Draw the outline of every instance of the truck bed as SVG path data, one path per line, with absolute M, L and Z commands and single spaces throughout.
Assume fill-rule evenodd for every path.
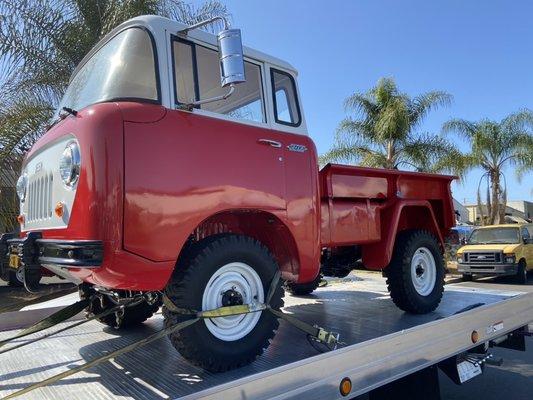
M 313 387 L 315 381 L 306 381 L 314 372 L 325 378 L 329 376 L 323 368 L 331 357 L 340 357 L 347 352 L 355 352 L 356 358 L 349 358 L 353 364 L 349 372 L 366 363 L 365 370 L 369 370 L 374 361 L 365 360 L 365 350 L 390 340 L 404 341 L 407 346 L 412 339 L 415 348 L 423 348 L 438 339 L 421 335 L 420 329 L 432 329 L 439 335 L 453 336 L 454 332 L 443 332 L 438 325 L 451 322 L 458 317 L 446 318 L 473 304 L 484 303 L 484 307 L 469 311 L 474 322 L 476 314 L 480 317 L 487 307 L 501 305 L 491 311 L 497 320 L 500 312 L 505 313 L 505 304 L 513 307 L 514 317 L 518 317 L 520 307 L 509 302 L 516 301 L 527 307 L 533 321 L 533 293 L 522 295 L 518 292 L 484 289 L 478 284 L 447 285 L 443 300 L 437 311 L 426 315 L 408 315 L 397 309 L 388 296 L 383 278 L 377 274 L 362 273 L 363 278 L 353 277 L 335 281 L 305 298 L 286 296 L 286 311 L 311 324 L 316 324 L 341 334 L 341 338 L 349 347 L 320 355 L 308 342 L 304 334 L 282 321 L 279 332 L 269 349 L 255 362 L 248 366 L 225 373 L 212 374 L 190 365 L 182 359 L 165 338 L 95 368 L 24 396 L 25 399 L 53 398 L 58 399 L 107 399 L 122 398 L 143 399 L 166 398 L 269 398 L 276 394 L 284 398 L 296 398 L 304 393 L 306 398 L 321 398 L 320 387 Z M 0 397 L 10 393 L 140 339 L 162 328 L 162 317 L 160 312 L 140 328 L 126 332 L 115 331 L 96 322 L 91 322 L 62 334 L 0 356 Z M 395 377 L 393 358 L 377 367 L 383 375 L 371 374 L 358 383 L 354 378 L 354 394 L 360 394 L 372 389 L 376 379 L 383 384 Z M 402 356 L 404 373 L 427 364 L 433 355 L 429 352 L 427 361 L 422 359 L 412 350 Z M 298 387 L 307 387 L 311 392 L 296 391 L 288 384 L 290 379 L 299 381 Z M 272 380 L 283 375 L 284 386 L 276 387 Z M 0 340 L 12 336 L 16 331 L 0 332 Z M 310 376 L 292 376 L 305 368 Z M 375 362 L 379 362 L 378 354 L 374 352 Z M 489 317 L 488 323 L 498 323 Z
M 328 164 L 319 172 L 319 187 L 321 203 L 321 247 L 333 247 L 360 245 L 362 249 L 363 264 L 369 269 L 380 270 L 388 265 L 397 232 L 409 229 L 418 229 L 430 231 L 442 242 L 455 222 L 455 218 L 450 188 L 453 176 L 384 169 L 369 168 L 332 164 Z

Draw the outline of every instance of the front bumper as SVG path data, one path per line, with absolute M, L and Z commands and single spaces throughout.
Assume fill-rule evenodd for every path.
M 458 272 L 465 274 L 502 275 L 516 275 L 518 270 L 518 264 L 495 263 L 491 264 L 478 264 L 458 263 Z
M 31 232 L 24 238 L 14 238 L 13 235 L 5 234 L 0 237 L 0 263 L 4 271 L 6 268 L 15 270 L 22 266 L 26 269 L 36 270 L 42 267 L 79 268 L 97 268 L 101 266 L 103 258 L 103 244 L 101 241 L 83 240 L 63 240 L 43 239 L 40 232 Z

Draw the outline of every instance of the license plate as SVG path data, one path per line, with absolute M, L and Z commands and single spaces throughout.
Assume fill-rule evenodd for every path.
M 18 269 L 20 265 L 19 256 L 16 254 L 11 254 L 9 260 L 9 265 L 11 268 Z
M 478 364 L 474 364 L 468 361 L 464 361 L 457 364 L 458 373 L 461 384 L 481 374 L 482 372 L 481 366 Z

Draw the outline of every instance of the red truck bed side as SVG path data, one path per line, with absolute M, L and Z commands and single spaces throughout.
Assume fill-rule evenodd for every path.
M 321 203 L 321 242 L 323 247 L 332 247 L 354 245 L 362 245 L 363 261 L 366 267 L 373 269 L 381 269 L 389 264 L 397 232 L 408 229 L 425 229 L 436 235 L 441 242 L 455 222 L 450 186 L 453 176 L 380 169 L 328 164 L 319 173 Z

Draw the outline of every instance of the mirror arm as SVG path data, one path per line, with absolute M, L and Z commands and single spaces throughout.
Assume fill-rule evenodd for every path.
M 190 30 L 193 30 L 212 23 L 219 20 L 223 21 L 224 25 L 224 29 L 226 30 L 230 28 L 230 25 L 226 17 L 222 16 L 218 16 L 211 18 L 190 26 L 182 30 L 178 31 L 178 34 L 181 34 L 186 36 Z
M 229 90 L 225 94 L 218 96 L 202 100 L 195 101 L 187 104 L 182 104 L 179 108 L 191 110 L 196 106 L 208 103 L 227 99 L 229 97 L 234 93 L 235 89 L 235 84 L 230 84 Z

